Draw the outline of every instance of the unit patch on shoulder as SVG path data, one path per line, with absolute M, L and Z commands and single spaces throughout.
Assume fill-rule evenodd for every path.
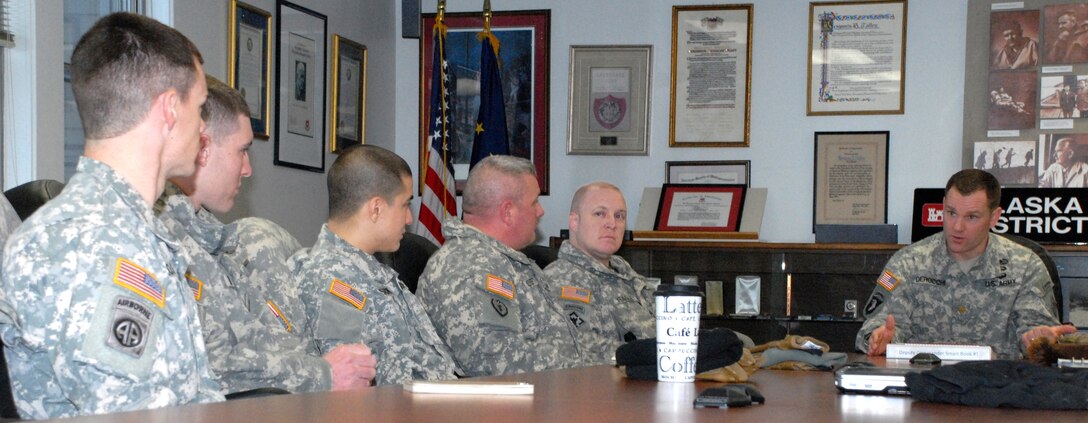
M 898 278 L 889 271 L 885 270 L 878 279 L 878 284 L 883 287 L 890 292 L 894 290 L 900 282 Z
M 202 297 L 202 292 L 203 282 L 195 277 L 191 272 L 186 272 L 185 277 L 186 277 L 186 281 L 192 292 L 193 296 L 196 301 L 200 301 Z
M 499 277 L 489 274 L 486 277 L 486 289 L 491 292 L 511 300 L 514 299 L 515 293 L 515 288 L 514 284 Z
M 159 307 L 164 307 L 165 296 L 163 288 L 154 276 L 144 268 L 125 258 L 118 258 L 114 276 L 115 283 L 126 288 L 151 301 Z
M 139 301 L 125 296 L 118 296 L 115 300 L 111 311 L 110 330 L 106 340 L 107 346 L 136 358 L 140 358 L 146 347 L 150 334 L 151 324 L 154 316 L 151 310 Z
M 266 303 L 268 307 L 274 316 L 279 319 L 288 333 L 292 332 L 292 325 L 283 313 L 278 308 L 273 301 L 269 300 Z M 365 304 L 365 298 L 364 301 Z
M 563 286 L 561 289 L 561 299 L 579 301 L 588 304 L 590 303 L 591 295 L 590 291 L 586 289 L 572 286 Z
M 367 298 L 361 292 L 350 285 L 334 278 L 331 283 L 328 292 L 352 305 L 361 311 L 366 304 Z

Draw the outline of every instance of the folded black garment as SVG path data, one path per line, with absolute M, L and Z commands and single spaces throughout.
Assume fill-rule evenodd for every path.
M 1030 409 L 1083 410 L 1088 409 L 1088 369 L 1062 369 L 1042 366 L 1024 361 L 997 360 L 993 361 L 971 361 L 942 366 L 930 371 L 907 374 L 906 382 L 912 397 L 917 400 L 983 407 L 997 407 Z
M 743 352 L 743 343 L 732 330 L 724 328 L 702 330 L 699 335 L 696 362 L 696 373 L 700 373 L 731 365 L 739 360 Z M 656 351 L 656 338 L 648 338 L 627 343 L 617 348 L 616 355 L 616 365 L 626 366 L 627 377 L 632 379 L 647 380 L 657 380 Z

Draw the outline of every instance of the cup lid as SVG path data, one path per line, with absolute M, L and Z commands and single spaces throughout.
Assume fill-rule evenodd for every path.
M 658 286 L 658 287 L 654 294 L 657 296 L 702 296 L 702 293 L 698 286 L 692 285 L 683 285 L 663 283 Z

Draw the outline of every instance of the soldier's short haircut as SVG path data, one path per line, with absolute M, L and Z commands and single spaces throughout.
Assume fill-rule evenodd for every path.
M 576 191 L 572 199 L 570 209 L 570 213 L 578 213 L 580 210 L 585 196 L 590 189 L 606 189 L 618 192 L 622 195 L 622 191 L 617 187 L 611 183 L 600 181 L 584 184 Z
M 503 201 L 520 197 L 523 189 L 522 184 L 510 184 L 509 179 L 527 175 L 536 176 L 536 171 L 533 163 L 526 159 L 514 156 L 504 155 L 493 155 L 485 158 L 476 164 L 470 172 L 463 193 L 463 209 L 466 214 L 486 215 L 489 207 L 495 207 Z
M 171 89 L 176 89 L 181 99 L 186 101 L 190 89 L 196 81 L 198 63 L 204 63 L 199 51 L 192 42 L 178 31 L 150 18 L 130 13 L 115 13 L 101 18 L 78 42 L 71 56 L 71 84 L 86 138 L 92 140 L 115 137 L 132 129 L 145 118 L 155 97 Z
M 238 116 L 250 116 L 250 110 L 246 101 L 240 92 L 211 76 L 206 76 L 208 94 L 207 99 L 201 110 L 201 118 L 205 121 L 206 129 L 214 143 L 221 144 L 226 137 L 239 130 L 239 121 Z
M 345 219 L 351 216 L 366 202 L 375 197 L 380 197 L 388 202 L 392 202 L 395 196 L 401 193 L 403 186 L 402 178 L 411 176 L 411 169 L 403 159 L 389 150 L 371 145 L 357 145 L 344 150 L 337 158 L 330 169 L 327 180 L 329 196 L 329 219 Z
M 964 169 L 952 175 L 946 185 L 945 192 L 946 197 L 951 188 L 955 188 L 961 195 L 966 196 L 972 194 L 977 191 L 983 190 L 987 197 L 987 204 L 990 210 L 994 210 L 1000 206 L 1001 196 L 1001 187 L 999 181 L 991 174 L 985 171 L 977 169 Z

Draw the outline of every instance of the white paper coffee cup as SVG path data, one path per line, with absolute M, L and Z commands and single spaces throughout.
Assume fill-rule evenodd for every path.
M 657 357 L 657 372 L 659 381 L 668 382 L 693 382 L 695 374 L 702 297 L 698 287 L 693 285 L 662 284 L 655 293 Z

